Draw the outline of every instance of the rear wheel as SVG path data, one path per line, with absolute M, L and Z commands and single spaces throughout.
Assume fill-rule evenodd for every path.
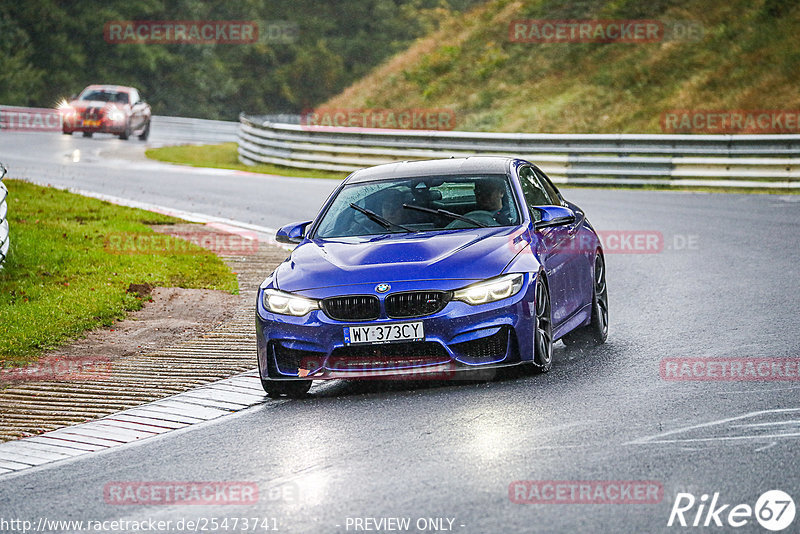
M 537 278 L 535 293 L 535 311 L 534 352 L 534 369 L 538 372 L 543 373 L 549 371 L 552 366 L 553 351 L 552 322 L 550 299 L 548 288 L 541 274 Z
M 83 137 L 92 137 L 93 133 L 91 132 L 82 132 Z
M 566 345 L 599 345 L 605 343 L 608 333 L 608 300 L 604 259 L 602 254 L 598 252 L 595 262 L 592 315 L 589 324 L 565 335 L 562 339 Z
M 278 397 L 282 395 L 292 398 L 303 398 L 308 392 L 312 384 L 312 380 L 267 380 L 261 379 L 262 386 L 267 394 L 271 397 Z

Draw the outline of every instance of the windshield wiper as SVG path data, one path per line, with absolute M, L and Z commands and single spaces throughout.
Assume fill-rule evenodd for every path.
M 350 202 L 349 206 L 363 214 L 371 220 L 382 226 L 388 230 L 394 227 L 396 227 L 412 233 L 417 233 L 417 230 L 392 222 L 372 211 Z
M 442 209 L 433 209 L 415 205 L 403 204 L 403 208 L 415 210 L 439 215 L 443 215 L 450 218 L 466 222 L 482 228 L 487 228 L 487 225 L 465 216 Z

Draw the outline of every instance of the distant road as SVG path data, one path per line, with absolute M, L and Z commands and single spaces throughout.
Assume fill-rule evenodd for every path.
M 321 180 L 260 175 L 231 171 L 170 165 L 148 160 L 144 155 L 145 147 L 156 147 L 171 144 L 199 143 L 203 144 L 235 141 L 238 123 L 162 117 L 156 116 L 153 120 L 150 139 L 145 143 L 135 138 L 125 141 L 107 134 L 96 134 L 90 139 L 77 134 L 0 132 L 0 160 L 8 166 L 10 178 L 24 178 L 34 182 L 66 188 L 80 189 L 212 216 L 221 216 L 253 224 L 275 228 L 289 222 L 312 218 L 323 201 L 337 184 L 337 180 Z

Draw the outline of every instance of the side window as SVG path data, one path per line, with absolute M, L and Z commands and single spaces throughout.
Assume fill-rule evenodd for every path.
M 520 182 L 527 206 L 528 205 L 531 216 L 534 220 L 538 220 L 539 216 L 539 211 L 533 208 L 537 206 L 548 205 L 552 205 L 553 201 L 539 178 L 532 167 L 528 166 L 524 166 L 519 170 Z
M 552 183 L 540 169 L 534 168 L 533 170 L 538 178 L 538 180 L 541 184 L 551 200 L 554 205 L 561 205 L 561 201 L 558 192 L 555 187 Z

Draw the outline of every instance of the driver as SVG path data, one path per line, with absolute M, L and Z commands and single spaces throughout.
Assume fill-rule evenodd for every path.
M 507 223 L 505 215 L 502 213 L 503 209 L 503 202 L 506 192 L 506 187 L 502 181 L 494 178 L 485 178 L 476 182 L 474 186 L 474 190 L 476 202 L 476 209 L 489 212 L 496 221 L 502 224 Z
M 405 217 L 405 211 L 403 207 L 403 204 L 405 200 L 405 195 L 396 189 L 387 189 L 382 196 L 380 206 L 380 215 L 389 221 L 396 224 L 403 224 Z

